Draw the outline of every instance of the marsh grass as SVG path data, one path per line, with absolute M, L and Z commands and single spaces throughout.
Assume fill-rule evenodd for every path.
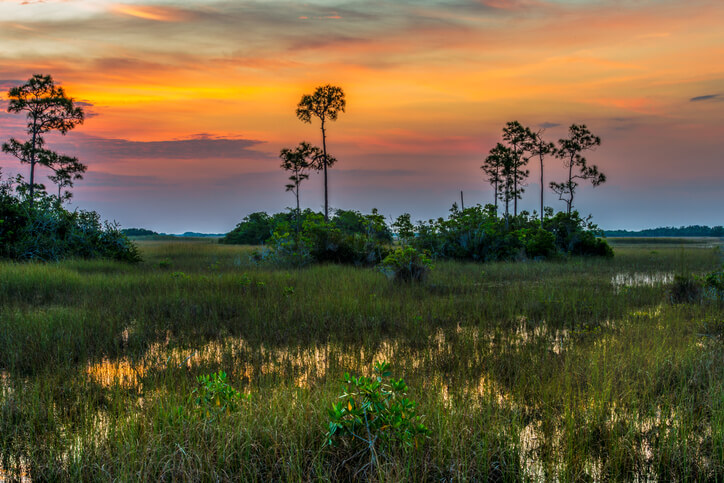
M 619 246 L 614 260 L 572 259 L 566 261 L 486 264 L 439 262 L 424 284 L 393 284 L 376 270 L 327 265 L 291 271 L 251 264 L 250 249 L 200 240 L 189 242 L 141 241 L 144 262 L 136 267 L 101 261 L 68 261 L 56 264 L 0 264 L 0 478 L 25 475 L 35 480 L 91 481 L 104 480 L 327 480 L 356 478 L 360 463 L 338 449 L 323 447 L 328 409 L 339 394 L 342 373 L 370 375 L 374 361 L 389 360 L 396 377 L 404 377 L 432 435 L 422 446 L 392 450 L 372 480 L 660 480 L 722 481 L 724 477 L 724 386 L 723 307 L 715 304 L 669 304 L 667 279 L 653 276 L 650 283 L 615 283 L 632 274 L 705 273 L 721 263 L 717 249 L 673 245 Z M 222 370 L 245 398 L 238 409 L 213 420 L 200 417 L 190 401 L 198 376 Z

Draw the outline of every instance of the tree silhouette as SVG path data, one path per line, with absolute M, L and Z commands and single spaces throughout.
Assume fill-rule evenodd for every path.
M 520 192 L 516 190 L 516 167 L 515 156 L 511 148 L 499 142 L 490 152 L 483 165 L 483 169 L 489 176 L 488 180 L 494 185 L 496 198 L 495 207 L 497 214 L 497 203 L 498 199 L 505 203 L 505 217 L 507 225 L 510 212 L 510 202 L 515 198 L 520 196 Z
M 289 178 L 290 183 L 286 185 L 286 191 L 290 191 L 295 195 L 296 201 L 296 233 L 298 234 L 300 230 L 300 185 L 302 181 L 310 178 L 308 173 L 310 169 L 315 169 L 324 155 L 321 149 L 306 142 L 302 142 L 294 149 L 285 148 L 281 150 L 280 155 L 282 162 L 281 167 L 292 174 Z
M 86 171 L 87 167 L 78 161 L 76 157 L 62 156 L 59 156 L 54 168 L 53 167 L 54 174 L 47 177 L 58 187 L 58 200 L 60 203 L 72 199 L 72 194 L 69 190 L 62 194 L 62 189 L 68 187 L 73 187 L 74 181 L 83 179 L 83 175 Z
M 484 163 L 481 168 L 487 176 L 487 181 L 494 187 L 494 203 L 496 215 L 498 211 L 499 191 L 499 186 L 503 181 L 502 172 L 503 170 L 504 152 L 507 148 L 499 143 L 489 152 L 489 155 L 485 158 Z
M 510 179 L 512 183 L 512 187 L 514 207 L 514 215 L 517 216 L 517 201 L 522 198 L 522 193 L 524 192 L 523 181 L 529 176 L 529 170 L 523 169 L 529 161 L 529 157 L 526 157 L 526 143 L 532 134 L 529 128 L 523 126 L 517 121 L 507 122 L 503 130 L 503 140 L 507 143 L 511 154 Z
M 564 139 L 559 139 L 555 156 L 564 161 L 564 165 L 568 170 L 568 179 L 562 183 L 550 182 L 550 188 L 559 195 L 559 199 L 566 202 L 568 215 L 572 212 L 575 191 L 578 185 L 576 179 L 583 180 L 590 180 L 594 187 L 606 182 L 606 176 L 598 170 L 596 165 L 588 166 L 586 158 L 581 153 L 588 150 L 593 150 L 601 144 L 601 139 L 590 132 L 586 126 L 573 124 L 569 129 L 569 136 Z
M 525 149 L 531 157 L 538 157 L 540 162 L 540 214 L 541 226 L 543 225 L 544 213 L 544 158 L 549 155 L 554 154 L 555 156 L 555 145 L 552 143 L 544 141 L 542 135 L 544 131 L 542 130 L 535 132 L 529 130 L 528 136 L 525 142 Z
M 32 208 L 34 202 L 35 180 L 35 167 L 39 164 L 55 170 L 60 168 L 65 158 L 45 148 L 42 135 L 50 131 L 58 131 L 63 135 L 84 121 L 84 114 L 81 108 L 76 106 L 73 99 L 68 97 L 62 87 L 56 85 L 50 75 L 40 75 L 36 74 L 23 85 L 11 88 L 8 93 L 10 101 L 7 109 L 9 113 L 26 113 L 27 121 L 27 133 L 30 139 L 22 143 L 13 138 L 2 145 L 2 151 L 16 157 L 21 163 L 30 164 L 29 193 L 29 201 Z
M 327 168 L 331 166 L 330 159 L 327 152 L 326 139 L 326 121 L 336 121 L 340 112 L 345 112 L 346 102 L 344 93 L 340 87 L 328 85 L 318 87 L 312 95 L 304 95 L 298 105 L 296 112 L 298 118 L 305 123 L 311 123 L 314 116 L 321 121 L 322 141 L 322 152 L 321 167 L 324 173 L 325 217 L 325 221 L 329 221 L 328 182 Z

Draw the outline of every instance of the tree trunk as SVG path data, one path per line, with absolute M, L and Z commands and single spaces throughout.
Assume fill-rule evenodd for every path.
M 569 216 L 572 210 L 573 198 L 574 194 L 573 191 L 574 191 L 572 179 L 572 172 L 574 160 L 573 155 L 571 155 L 569 166 L 569 175 L 568 184 L 569 198 L 567 201 L 567 212 Z
M 321 123 L 321 127 L 323 139 L 323 158 L 324 180 L 324 196 L 325 222 L 329 221 L 328 186 L 327 161 L 326 135 L 324 117 Z
M 296 184 L 296 194 L 295 192 L 296 198 L 296 226 L 297 242 L 298 240 L 300 229 L 300 210 L 299 183 L 298 181 L 294 184 Z M 297 173 L 297 181 L 299 175 Z
M 543 170 L 544 166 L 543 161 L 543 155 L 541 151 L 543 146 L 542 143 L 539 147 L 540 166 L 541 170 L 540 175 L 540 183 L 541 187 L 540 200 L 540 212 L 541 228 L 543 227 L 544 213 L 544 179 Z
M 513 185 L 514 203 L 514 216 L 518 217 L 517 216 L 517 202 L 518 198 L 517 181 L 517 177 L 519 166 L 517 149 L 514 146 L 514 155 L 515 157 L 513 173 L 513 181 L 514 187 Z
M 33 117 L 32 140 L 31 148 L 30 165 L 30 192 L 29 190 L 30 198 L 30 208 L 32 213 L 34 206 L 34 190 L 35 186 L 34 179 L 35 159 L 36 155 L 37 129 L 37 117 L 34 113 Z
M 494 199 L 495 213 L 497 219 L 498 209 L 498 183 L 497 178 L 498 174 L 496 172 L 496 179 L 494 183 L 494 195 L 495 197 Z

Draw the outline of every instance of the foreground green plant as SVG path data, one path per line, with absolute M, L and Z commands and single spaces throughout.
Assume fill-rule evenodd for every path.
M 369 461 L 359 471 L 369 468 L 374 470 L 386 453 L 398 446 L 418 446 L 420 439 L 431 433 L 422 421 L 422 417 L 416 414 L 417 404 L 406 397 L 408 388 L 403 379 L 395 379 L 391 377 L 390 364 L 386 362 L 375 363 L 374 371 L 376 376 L 369 378 L 363 376 L 355 377 L 346 372 L 342 380 L 344 386 L 340 401 L 332 404 L 329 414 L 331 418 L 326 436 L 326 445 L 333 446 L 343 442 L 350 450 L 357 450 L 350 459 L 368 453 Z
M 249 398 L 239 392 L 228 383 L 227 375 L 224 371 L 220 371 L 209 375 L 198 376 L 197 380 L 200 386 L 192 392 L 196 396 L 194 401 L 199 411 L 208 418 L 212 418 L 222 414 L 231 412 L 237 410 L 242 400 Z

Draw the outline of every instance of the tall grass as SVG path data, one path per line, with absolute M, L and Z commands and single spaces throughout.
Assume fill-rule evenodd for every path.
M 432 434 L 424 444 L 386 455 L 375 478 L 386 480 L 630 480 L 634 479 L 724 481 L 724 310 L 715 304 L 671 306 L 659 278 L 629 286 L 614 283 L 618 274 L 702 273 L 718 266 L 719 254 L 713 249 L 674 246 L 618 247 L 614 260 L 576 259 L 554 262 L 476 264 L 440 262 L 424 284 L 395 285 L 374 269 L 328 266 L 286 271 L 251 264 L 248 249 L 203 241 L 176 243 L 142 242 L 144 262 L 138 266 L 96 261 L 69 261 L 57 264 L 0 264 L 0 477 L 24 474 L 38 480 L 325 480 L 359 478 L 357 462 L 338 448 L 323 447 L 327 409 L 340 393 L 339 377 L 345 372 L 370 374 L 374 361 L 388 359 L 396 376 L 405 378 Z M 250 396 L 238 410 L 211 420 L 198 416 L 190 399 L 198 375 L 225 370 L 235 387 Z

